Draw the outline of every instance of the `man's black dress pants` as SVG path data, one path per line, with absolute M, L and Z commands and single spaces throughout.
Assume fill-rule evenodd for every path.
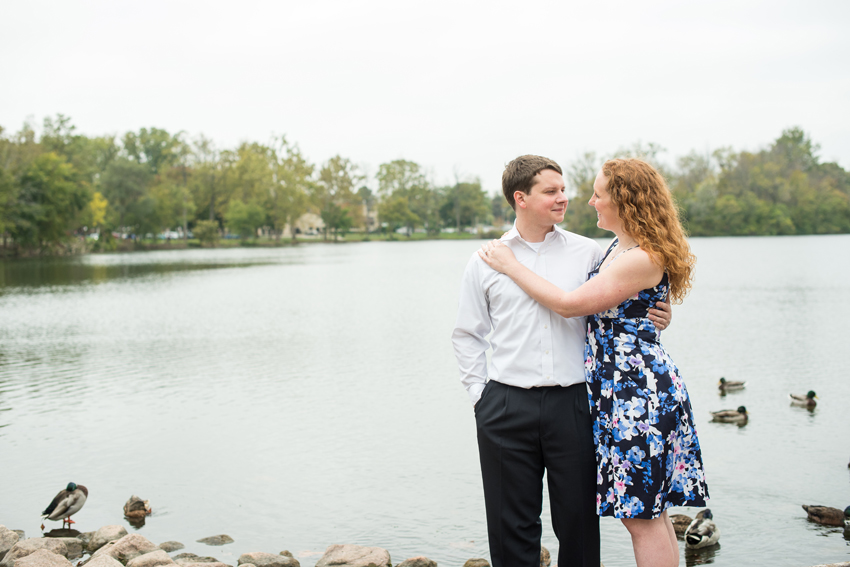
M 490 380 L 475 407 L 480 459 L 483 481 L 491 561 L 492 567 L 538 567 L 540 563 L 542 495 L 544 469 L 547 475 L 553 529 L 559 541 L 558 567 L 598 567 L 600 563 L 599 521 L 596 512 L 596 467 L 586 387 L 584 383 L 566 387 L 555 386 L 526 389 L 510 386 Z

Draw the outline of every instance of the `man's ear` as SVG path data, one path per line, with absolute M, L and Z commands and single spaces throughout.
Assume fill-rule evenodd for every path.
M 525 200 L 526 196 L 524 192 L 517 190 L 514 194 L 515 203 L 522 208 L 526 208 L 527 204 Z

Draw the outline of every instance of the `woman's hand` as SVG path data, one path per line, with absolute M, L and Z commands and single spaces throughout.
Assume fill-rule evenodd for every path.
M 514 254 L 511 249 L 499 240 L 493 240 L 483 244 L 478 254 L 490 267 L 499 272 L 507 274 L 509 269 L 518 264 Z

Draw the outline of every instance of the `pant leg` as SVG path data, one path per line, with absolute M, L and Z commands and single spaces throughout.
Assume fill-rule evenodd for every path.
M 490 381 L 475 409 L 491 559 L 492 567 L 538 567 L 540 554 L 543 462 L 539 436 L 540 389 L 525 390 Z
M 544 393 L 541 439 L 549 489 L 550 503 L 554 531 L 559 540 L 558 567 L 597 567 L 600 563 L 600 547 L 599 520 L 596 510 L 596 464 L 591 421 L 586 386 L 584 383 L 564 388 L 545 388 Z

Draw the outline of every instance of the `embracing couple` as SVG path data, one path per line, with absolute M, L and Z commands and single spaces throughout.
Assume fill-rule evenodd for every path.
M 502 181 L 504 195 L 516 212 L 516 225 L 499 240 L 486 244 L 470 259 L 463 276 L 457 320 L 452 339 L 463 383 L 474 404 L 492 567 L 534 567 L 539 566 L 543 475 L 547 477 L 553 529 L 559 541 L 558 567 L 598 567 L 600 563 L 599 515 L 620 518 L 630 533 L 638 566 L 665 567 L 679 565 L 679 548 L 666 509 L 671 506 L 704 506 L 708 493 L 688 395 L 678 370 L 659 342 L 659 334 L 671 321 L 669 301 L 680 302 L 690 289 L 694 262 L 665 179 L 650 165 L 638 159 L 616 159 L 606 162 L 597 176 L 590 204 L 598 213 L 598 226 L 617 235 L 605 253 L 591 240 L 560 229 L 568 203 L 561 167 L 545 157 L 526 155 L 507 164 Z M 485 351 L 492 346 L 489 370 Z

